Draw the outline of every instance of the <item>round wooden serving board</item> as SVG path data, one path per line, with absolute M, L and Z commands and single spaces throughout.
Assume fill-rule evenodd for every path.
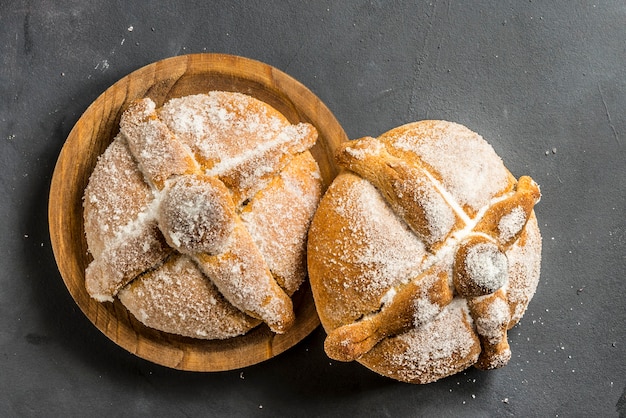
M 250 95 L 271 105 L 284 114 L 292 123 L 307 122 L 315 126 L 319 134 L 318 142 L 311 151 L 320 166 L 325 186 L 330 184 L 338 170 L 332 157 L 338 144 L 348 139 L 344 131 L 327 107 L 307 88 L 286 74 L 264 63 L 240 57 L 220 54 L 193 54 L 163 60 L 146 66 L 121 79 L 102 94 L 91 104 L 75 125 L 61 151 L 52 179 L 49 204 L 49 221 L 51 240 L 57 264 L 64 281 L 74 300 L 94 325 L 119 346 L 144 359 L 172 368 L 193 371 L 220 371 L 236 369 L 255 364 L 273 357 L 298 343 L 320 324 L 309 287 L 307 282 L 293 297 L 297 320 L 292 329 L 283 335 L 275 335 L 264 324 L 242 336 L 225 340 L 201 340 L 164 333 L 146 327 L 134 318 L 119 301 L 100 303 L 90 298 L 84 286 L 84 271 L 92 257 L 88 254 L 83 225 L 82 199 L 84 190 L 97 160 L 118 133 L 120 116 L 129 103 L 138 98 L 149 97 L 159 106 L 171 98 L 217 90 L 241 92 Z

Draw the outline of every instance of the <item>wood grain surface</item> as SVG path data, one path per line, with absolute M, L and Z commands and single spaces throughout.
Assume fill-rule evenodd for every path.
M 89 178 L 97 160 L 118 133 L 120 116 L 130 101 L 143 97 L 150 97 L 159 106 L 171 98 L 217 90 L 233 91 L 248 94 L 271 105 L 284 114 L 292 123 L 307 122 L 315 125 L 319 134 L 318 142 L 311 151 L 320 167 L 326 188 L 338 172 L 332 157 L 337 144 L 348 139 L 344 131 L 327 107 L 307 88 L 286 74 L 264 63 L 236 56 L 219 54 L 193 54 L 161 60 L 137 70 L 117 82 L 98 97 L 88 108 L 71 131 L 58 158 L 51 184 L 48 213 L 51 240 L 57 265 L 68 290 L 80 308 L 96 327 L 117 344 L 135 355 L 155 363 L 173 368 L 192 371 L 220 371 L 237 369 L 267 360 L 295 345 L 320 324 L 308 284 L 304 284 L 294 297 L 296 323 L 290 331 L 282 335 L 275 335 L 264 324 L 242 336 L 225 340 L 208 341 L 177 336 L 150 329 L 135 319 L 117 299 L 112 303 L 100 303 L 90 298 L 84 286 L 84 271 L 92 257 L 88 254 L 83 225 L 82 197 Z

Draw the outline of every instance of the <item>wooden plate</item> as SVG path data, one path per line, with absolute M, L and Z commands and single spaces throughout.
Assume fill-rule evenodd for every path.
M 320 324 L 308 283 L 293 296 L 297 319 L 293 328 L 287 334 L 275 335 L 264 324 L 242 336 L 222 341 L 205 341 L 168 334 L 145 327 L 132 316 L 118 300 L 112 303 L 100 303 L 90 298 L 84 286 L 84 271 L 92 257 L 88 254 L 83 225 L 82 195 L 98 158 L 118 133 L 121 114 L 131 100 L 148 96 L 159 106 L 171 98 L 215 90 L 235 91 L 253 96 L 271 105 L 284 114 L 292 123 L 305 122 L 313 124 L 318 129 L 319 139 L 312 152 L 320 167 L 325 185 L 329 185 L 337 172 L 332 156 L 337 145 L 347 139 L 342 128 L 327 107 L 308 89 L 288 75 L 264 63 L 240 57 L 220 54 L 193 54 L 163 60 L 144 67 L 128 75 L 109 88 L 91 104 L 75 125 L 61 151 L 52 179 L 49 204 L 49 223 L 51 240 L 57 264 L 66 286 L 80 308 L 96 327 L 117 344 L 135 355 L 158 364 L 178 369 L 194 371 L 219 371 L 236 369 L 258 363 L 273 357 L 299 342 Z

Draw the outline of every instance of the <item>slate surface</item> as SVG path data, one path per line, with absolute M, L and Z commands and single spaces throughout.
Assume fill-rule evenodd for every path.
M 626 5 L 623 1 L 591 2 L 552 1 L 406 2 L 364 1 L 321 2 L 275 1 L 226 2 L 184 1 L 158 5 L 143 1 L 5 0 L 0 5 L 0 255 L 0 409 L 5 416 L 78 416 L 91 415 L 213 416 L 626 416 L 626 100 Z M 78 310 L 62 282 L 52 254 L 46 221 L 48 192 L 55 161 L 67 135 L 86 107 L 112 83 L 139 67 L 166 57 L 197 52 L 223 52 L 257 59 L 281 69 L 305 84 L 330 107 L 350 138 L 378 134 L 403 123 L 423 119 L 446 119 L 462 123 L 486 137 L 516 177 L 528 173 L 542 186 L 543 198 L 536 209 L 544 240 L 542 276 L 539 288 L 522 322 L 509 333 L 514 357 L 506 368 L 486 373 L 474 369 L 426 386 L 405 385 L 378 376 L 359 365 L 330 362 L 321 348 L 325 334 L 320 328 L 294 348 L 263 364 L 232 372 L 201 374 L 168 370 L 132 356 L 105 338 Z

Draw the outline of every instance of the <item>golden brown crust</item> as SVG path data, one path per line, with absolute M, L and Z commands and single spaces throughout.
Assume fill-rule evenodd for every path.
M 263 320 L 274 332 L 283 333 L 295 322 L 290 296 L 304 280 L 304 253 L 307 229 L 320 197 L 321 181 L 317 165 L 308 152 L 317 137 L 315 129 L 309 124 L 292 125 L 279 112 L 262 102 L 240 93 L 212 92 L 171 100 L 158 110 L 149 98 L 133 102 L 122 116 L 119 135 L 96 167 L 85 192 L 85 230 L 94 260 L 87 269 L 86 288 L 97 300 L 111 300 L 120 291 L 120 299 L 146 325 L 165 331 L 200 338 L 225 338 L 243 333 Z M 296 223 L 279 236 L 271 236 L 265 228 L 246 229 L 259 219 L 280 215 Z M 179 282 L 193 286 L 194 296 L 181 288 L 164 286 L 174 272 L 180 275 Z M 279 211 L 267 209 L 282 203 L 285 195 L 294 197 L 294 204 Z M 220 308 L 199 310 L 198 305 L 215 303 L 215 294 L 219 290 Z M 293 264 L 277 267 L 276 259 L 284 259 Z M 278 281 L 270 268 L 276 268 L 283 274 Z M 192 317 L 205 318 L 194 322 L 184 321 Z M 142 302 L 141 294 L 150 297 Z M 272 240 L 271 251 L 266 250 Z
M 404 279 L 426 254 L 423 243 L 395 215 L 370 183 L 349 172 L 337 176 L 322 198 L 311 224 L 307 249 L 308 271 L 320 318 L 327 330 L 356 321 L 366 313 L 375 312 L 381 307 L 381 300 L 389 288 Z M 337 309 L 332 308 L 332 303 L 336 303 Z
M 522 177 L 518 183 L 504 166 L 491 147 L 478 135 L 459 125 L 441 121 L 423 121 L 396 128 L 376 138 L 365 138 L 344 144 L 336 156 L 339 164 L 348 169 L 336 178 L 321 201 L 309 231 L 308 262 L 310 281 L 321 321 L 328 334 L 325 347 L 329 357 L 344 361 L 356 360 L 380 374 L 413 383 L 427 383 L 460 371 L 472 365 L 486 369 L 501 367 L 511 358 L 505 331 L 518 321 L 535 291 L 539 275 L 541 240 L 532 208 L 540 196 L 539 189 L 529 177 Z

